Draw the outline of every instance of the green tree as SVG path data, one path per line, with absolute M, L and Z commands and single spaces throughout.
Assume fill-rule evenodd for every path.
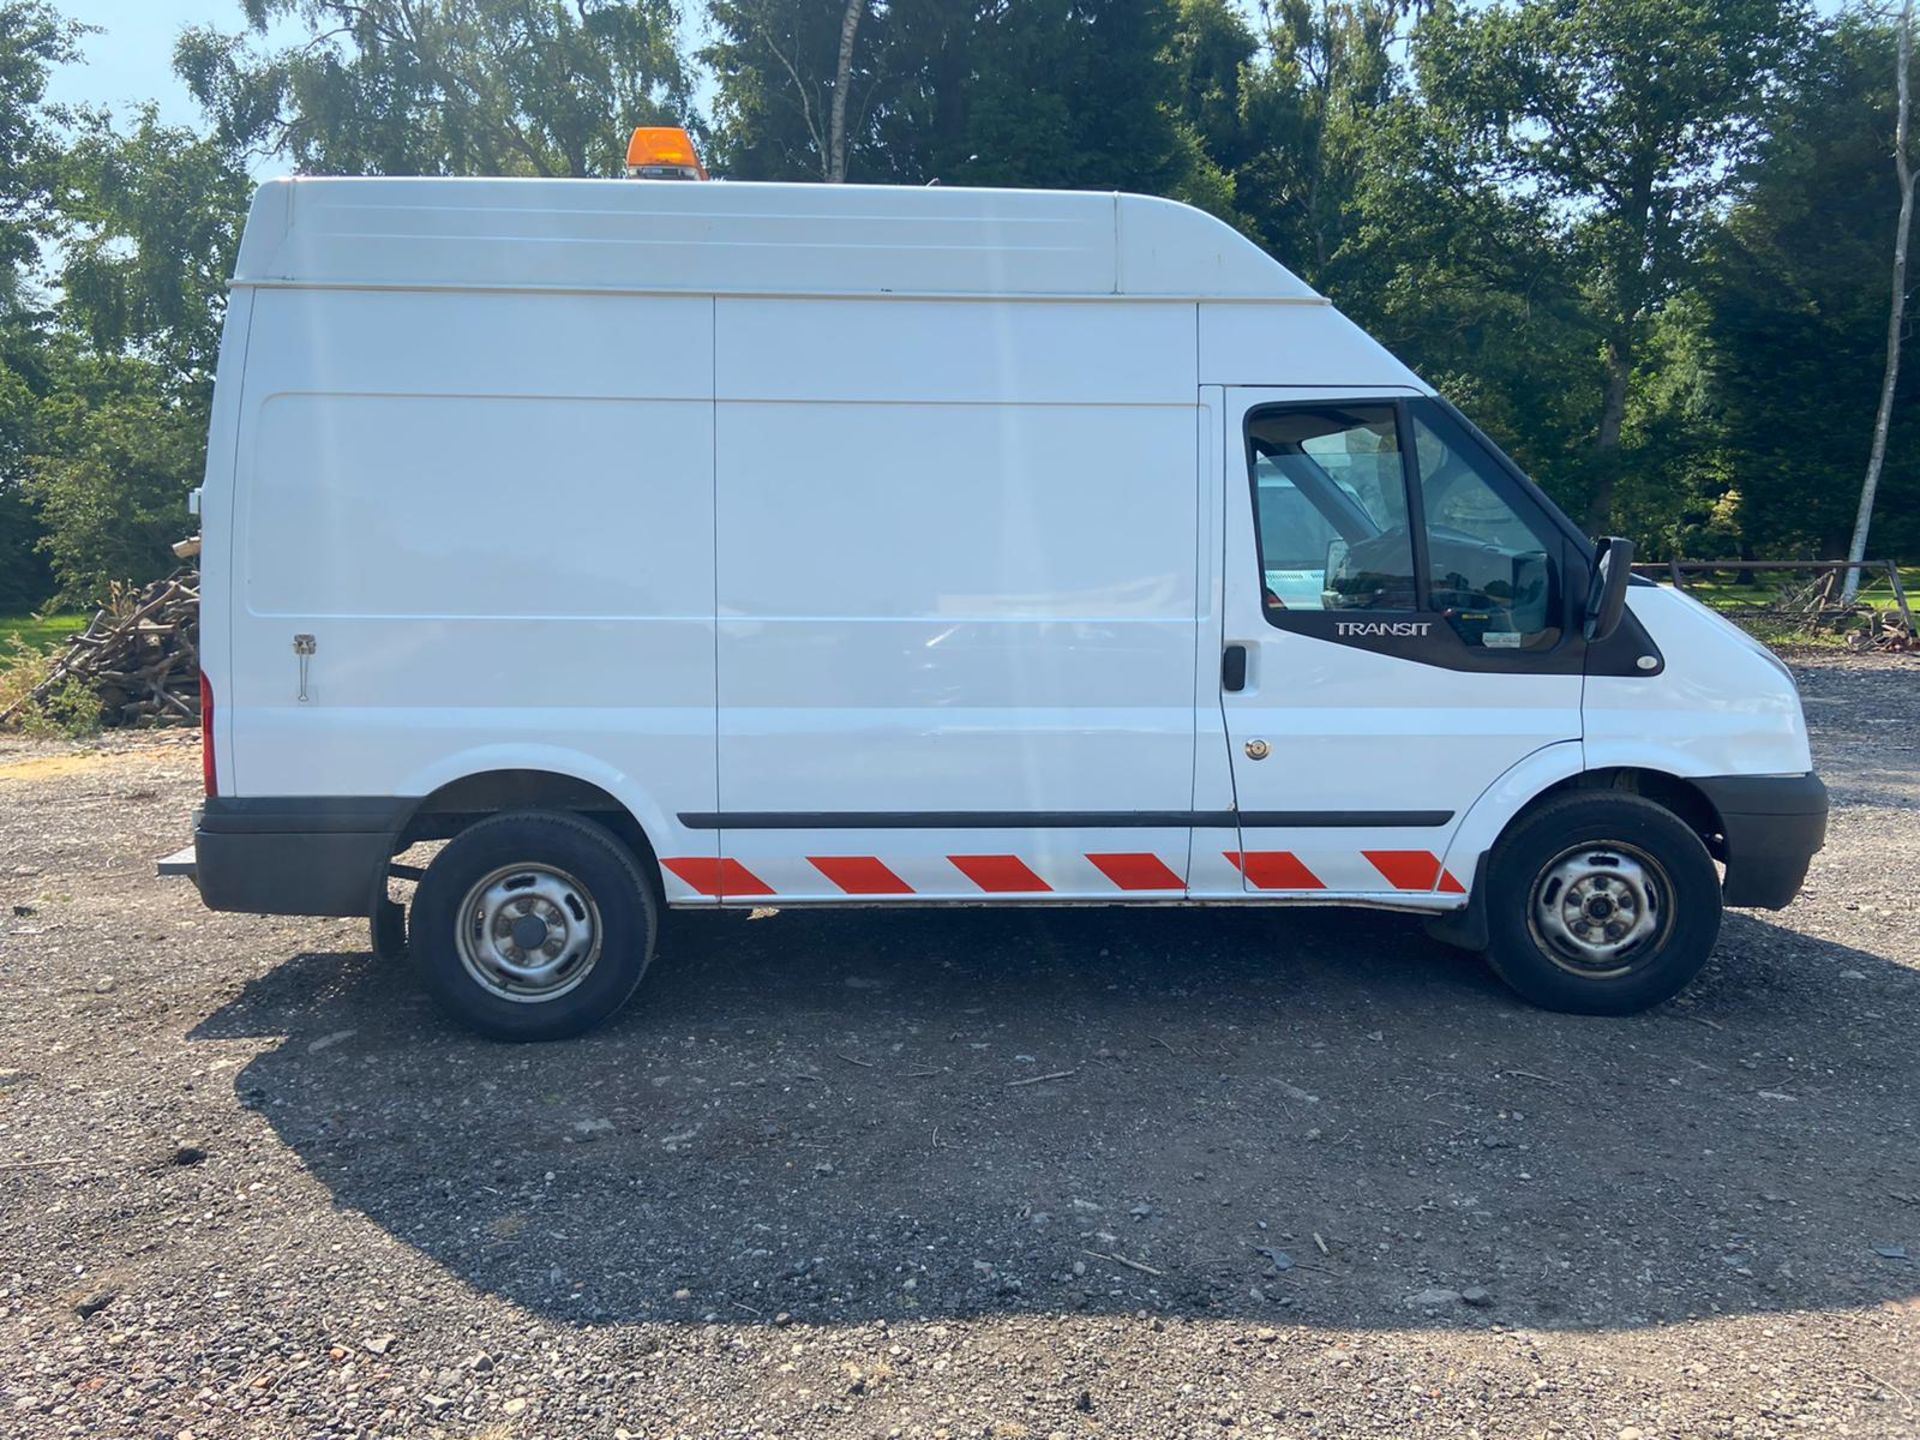
M 226 294 L 253 185 L 234 154 L 210 137 L 160 122 L 154 106 L 140 107 L 133 130 L 121 134 L 105 114 L 87 113 L 65 158 L 59 204 L 64 263 L 60 273 L 64 318 L 100 352 L 135 352 L 158 363 L 171 376 L 170 385 L 206 393 L 216 364 Z
M 1341 246 L 1333 256 L 1324 286 L 1336 303 L 1467 412 L 1562 503 L 1577 510 L 1589 485 L 1585 439 L 1604 384 L 1582 295 L 1578 260 L 1545 198 L 1506 186 L 1484 172 L 1457 124 L 1415 95 L 1404 95 L 1377 110 L 1368 129 Z
M 1174 10 L 1159 0 L 1075 0 L 1063 6 L 1008 4 L 991 8 L 977 28 L 973 48 L 977 66 L 967 85 L 964 152 L 938 154 L 933 172 L 950 183 L 1054 186 L 1073 189 L 1125 189 L 1157 194 L 1177 194 L 1192 162 L 1173 111 L 1172 77 L 1160 58 L 1172 34 Z
M 890 7 L 865 0 L 710 0 L 709 15 L 717 38 L 701 53 L 716 79 L 714 169 L 738 179 L 815 179 L 832 182 L 878 174 L 886 162 L 876 153 L 871 125 L 876 101 L 883 99 L 881 57 L 889 52 Z
M 51 123 L 60 117 L 48 113 L 43 100 L 50 66 L 75 59 L 83 27 L 64 19 L 44 0 L 0 0 L 0 308 L 10 312 L 33 303 L 27 284 L 50 220 L 50 201 L 59 148 Z
M 1476 167 L 1514 193 L 1538 195 L 1554 206 L 1565 233 L 1580 254 L 1606 376 L 1602 399 L 1592 424 L 1593 469 L 1588 500 L 1589 524 L 1606 529 L 1620 470 L 1618 455 L 1635 366 L 1659 307 L 1685 284 L 1738 164 L 1752 154 L 1782 71 L 1804 36 L 1805 16 L 1794 0 L 1516 0 L 1476 10 L 1444 0 L 1419 25 L 1418 65 L 1422 91 L 1457 128 Z
M 243 151 L 286 155 L 308 173 L 588 176 L 622 174 L 627 132 L 636 125 L 681 123 L 691 115 L 690 78 L 677 44 L 678 10 L 669 0 L 244 0 L 248 33 L 227 36 L 207 26 L 186 32 L 176 49 L 176 68 L 216 123 L 217 139 Z M 287 16 L 306 23 L 312 38 L 276 53 L 261 48 L 270 24 Z
M 1896 117 L 1892 147 L 1896 184 L 1899 197 L 1892 262 L 1885 365 L 1870 454 L 1846 558 L 1857 564 L 1865 559 L 1891 432 L 1893 410 L 1899 399 L 1899 375 L 1906 337 L 1907 277 L 1916 198 L 1916 181 L 1920 166 L 1913 155 L 1910 138 L 1913 131 L 1913 57 L 1915 45 L 1915 0 L 1903 0 L 1896 21 Z M 1859 570 L 1848 570 L 1842 596 L 1850 604 L 1857 595 L 1862 576 Z
M 845 93 L 848 115 L 846 178 L 863 181 L 1139 190 L 1191 198 L 1218 210 L 1228 205 L 1226 182 L 1178 111 L 1175 73 L 1164 59 L 1177 20 L 1172 0 L 1071 0 L 1057 7 L 966 0 L 890 0 L 860 21 Z M 833 98 L 846 0 L 713 0 L 710 12 L 717 38 L 706 52 L 718 83 L 716 153 L 727 175 L 748 179 L 830 178 L 832 157 L 823 155 L 820 115 Z
M 174 568 L 170 545 L 190 531 L 185 496 L 199 478 L 205 457 L 206 410 L 169 392 L 168 376 L 150 360 L 93 352 L 72 335 L 57 340 L 51 359 L 57 382 L 54 392 L 39 404 L 40 447 L 27 487 L 46 532 L 41 544 L 60 584 L 60 599 L 77 606 L 100 600 L 113 580 L 145 581 Z
M 1175 27 L 1164 58 L 1176 75 L 1175 104 L 1210 156 L 1226 170 L 1241 165 L 1254 148 L 1247 136 L 1243 107 L 1249 72 L 1255 64 L 1260 43 L 1245 12 L 1231 0 L 1180 0 Z
M 1290 0 L 1261 12 L 1257 27 L 1231 0 L 1184 0 L 1169 58 L 1180 78 L 1181 111 L 1231 180 L 1234 204 L 1248 231 L 1465 408 L 1564 502 L 1580 505 L 1589 481 L 1581 438 L 1602 391 L 1575 258 L 1550 203 L 1493 175 L 1461 120 L 1425 102 L 1394 58 L 1397 48 L 1420 34 L 1409 26 L 1415 7 L 1386 0 Z
M 59 154 L 57 121 L 43 102 L 49 67 L 73 59 L 83 29 L 38 0 L 5 0 L 0 5 L 0 613 L 39 606 L 51 590 L 51 575 L 38 547 L 45 533 L 22 488 L 36 434 L 39 401 L 50 385 L 43 357 L 50 315 L 34 281 L 43 243 L 52 226 L 52 201 Z
M 46 336 L 24 325 L 0 325 L 0 615 L 16 614 L 39 608 L 54 591 L 53 577 L 41 544 L 46 533 L 31 505 L 22 482 L 28 473 L 29 452 L 37 430 L 38 410 L 46 383 L 42 351 Z
M 1697 289 L 1688 289 L 1670 299 L 1652 320 L 1636 367 L 1623 434 L 1622 453 L 1630 457 L 1615 492 L 1614 529 L 1635 539 L 1643 558 L 1760 558 L 1741 528 L 1742 490 L 1725 438 L 1714 391 L 1709 307 Z
M 1701 281 L 1711 407 L 1737 497 L 1738 526 L 1748 553 L 1844 555 L 1867 459 L 1885 356 L 1889 271 L 1897 204 L 1888 142 L 1894 128 L 1894 28 L 1856 12 L 1811 45 L 1769 135 L 1740 173 L 1739 198 L 1709 246 Z M 1920 366 L 1902 369 L 1876 514 L 1875 550 L 1909 556 L 1920 544 Z
M 1368 143 L 1378 131 L 1379 114 L 1402 94 L 1405 82 L 1389 53 L 1408 5 L 1394 0 L 1284 0 L 1268 10 L 1257 62 L 1244 71 L 1240 105 L 1241 135 L 1233 171 L 1239 205 L 1265 243 L 1317 284 L 1332 285 L 1335 256 L 1353 232 L 1356 194 L 1371 158 L 1381 154 Z
M 233 156 L 213 139 L 160 123 L 149 105 L 130 132 L 118 132 L 104 113 L 77 116 L 78 134 L 63 161 L 57 195 L 62 255 L 60 333 L 44 353 L 50 382 L 35 414 L 35 434 L 24 487 L 46 531 L 40 543 L 68 602 L 95 601 L 112 580 L 145 581 L 173 566 L 169 545 L 190 530 L 185 497 L 201 476 L 225 296 L 251 186 Z

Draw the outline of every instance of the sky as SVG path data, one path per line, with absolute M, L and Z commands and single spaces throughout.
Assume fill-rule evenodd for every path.
M 172 51 L 179 32 L 188 25 L 209 24 L 234 32 L 245 23 L 238 0 L 55 0 L 60 12 L 102 31 L 83 39 L 84 62 L 58 69 L 50 83 L 50 98 L 63 102 L 110 106 L 119 111 L 147 98 L 159 101 L 163 120 L 182 124 L 197 123 L 201 117 L 185 87 L 171 72 Z

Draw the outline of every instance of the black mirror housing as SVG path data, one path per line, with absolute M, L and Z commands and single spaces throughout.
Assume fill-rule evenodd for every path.
M 1586 603 L 1583 633 L 1587 642 L 1596 643 L 1606 640 L 1617 630 L 1624 614 L 1634 552 L 1633 541 L 1618 537 L 1600 538 L 1596 544 L 1596 556 Z

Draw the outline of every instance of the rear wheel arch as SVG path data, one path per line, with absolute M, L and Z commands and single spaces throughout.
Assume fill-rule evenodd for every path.
M 604 826 L 629 848 L 642 871 L 658 890 L 658 853 L 645 827 L 627 804 L 598 784 L 564 772 L 534 768 L 504 768 L 471 773 L 441 785 L 414 805 L 395 837 L 395 853 L 418 842 L 449 839 L 482 820 L 511 811 L 547 811 L 581 815 Z
M 544 812 L 575 815 L 599 824 L 624 845 L 656 904 L 665 900 L 658 854 L 643 824 L 628 806 L 600 785 L 564 772 L 528 767 L 477 770 L 446 782 L 414 802 L 396 828 L 388 845 L 393 857 L 422 841 L 448 841 L 494 816 L 516 812 Z M 368 900 L 371 948 L 381 959 L 403 959 L 409 948 L 404 907 L 391 897 L 392 870 L 384 865 L 377 871 Z

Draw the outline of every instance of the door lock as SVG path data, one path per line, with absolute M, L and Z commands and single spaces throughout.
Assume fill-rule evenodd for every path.
M 293 636 L 293 649 L 298 661 L 299 680 L 298 701 L 304 703 L 309 701 L 308 687 L 310 663 L 317 649 L 316 636 L 302 633 Z
M 1269 743 L 1262 739 L 1253 739 L 1246 742 L 1244 749 L 1247 756 L 1250 760 L 1258 761 L 1265 759 L 1271 753 Z

